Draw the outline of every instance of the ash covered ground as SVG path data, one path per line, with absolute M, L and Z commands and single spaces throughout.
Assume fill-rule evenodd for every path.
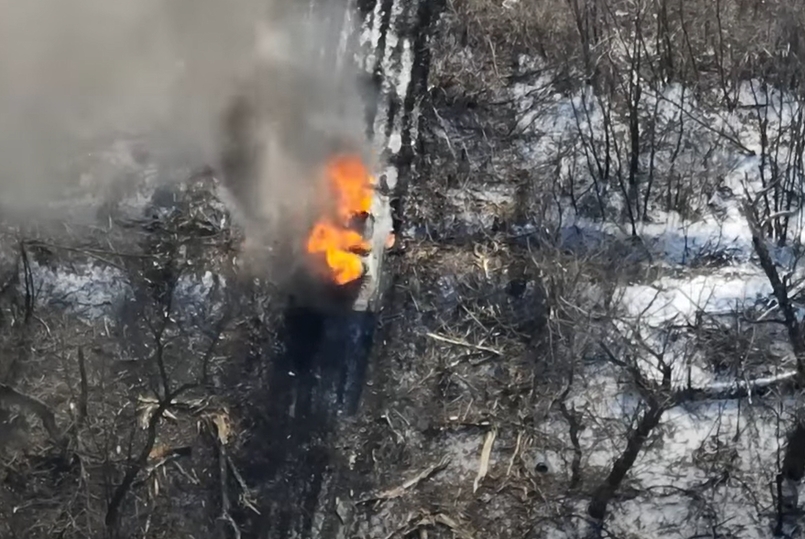
M 359 39 L 376 51 L 367 66 L 421 70 L 426 50 L 427 79 L 415 83 L 405 76 L 381 83 L 407 114 L 376 118 L 374 131 L 384 133 L 389 176 L 399 174 L 398 244 L 385 262 L 388 288 L 374 324 L 373 344 L 365 375 L 357 413 L 344 413 L 329 399 L 331 378 L 344 376 L 340 365 L 296 362 L 326 332 L 318 321 L 288 315 L 285 290 L 245 269 L 241 227 L 234 226 L 215 176 L 156 163 L 126 140 L 111 144 L 84 168 L 99 175 L 124 172 L 135 178 L 126 193 L 84 202 L 102 218 L 35 227 L 3 226 L 0 365 L 0 537 L 94 537 L 113 532 L 126 537 L 359 537 L 363 538 L 800 537 L 799 486 L 805 470 L 805 424 L 802 420 L 802 243 L 803 73 L 797 36 L 803 9 L 790 3 L 583 3 L 468 0 L 403 9 L 395 2 L 361 2 L 365 23 Z M 417 112 L 420 118 L 407 131 L 396 125 Z M 425 38 L 415 32 L 424 17 L 431 24 Z

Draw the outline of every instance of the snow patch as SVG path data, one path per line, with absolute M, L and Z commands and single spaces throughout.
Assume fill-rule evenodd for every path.
M 124 274 L 116 268 L 94 264 L 81 265 L 70 268 L 43 266 L 33 261 L 29 264 L 36 303 L 38 307 L 54 306 L 88 319 L 95 319 L 110 314 L 111 309 L 122 300 L 130 289 Z M 21 274 L 20 282 L 25 283 L 25 276 Z
M 759 268 L 747 265 L 730 267 L 702 274 L 683 277 L 662 277 L 648 285 L 625 286 L 622 300 L 629 317 L 646 325 L 658 327 L 668 323 L 693 323 L 696 316 L 701 313 L 724 314 L 742 310 L 746 303 L 752 303 L 771 294 L 771 288 L 765 275 Z

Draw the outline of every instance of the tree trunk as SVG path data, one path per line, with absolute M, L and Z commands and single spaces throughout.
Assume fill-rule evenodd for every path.
M 588 507 L 588 514 L 599 523 L 603 523 L 608 506 L 639 454 L 648 436 L 659 423 L 665 409 L 658 401 L 649 403 L 649 408 L 641 417 L 636 428 L 629 435 L 626 448 L 615 462 L 608 476 L 595 490 L 591 501 Z
M 798 490 L 805 471 L 805 423 L 799 420 L 788 437 L 782 468 L 777 477 L 777 523 L 775 529 L 775 537 L 794 537 L 799 533 L 798 512 Z

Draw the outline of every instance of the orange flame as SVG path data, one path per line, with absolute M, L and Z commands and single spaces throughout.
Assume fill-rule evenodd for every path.
M 370 244 L 351 225 L 356 216 L 369 213 L 371 207 L 375 180 L 370 174 L 360 158 L 356 156 L 340 156 L 331 160 L 326 167 L 327 193 L 330 197 L 330 210 L 315 223 L 307 239 L 307 252 L 324 260 L 329 277 L 338 285 L 343 285 L 359 279 L 364 273 L 363 264 L 359 254 L 370 250 Z

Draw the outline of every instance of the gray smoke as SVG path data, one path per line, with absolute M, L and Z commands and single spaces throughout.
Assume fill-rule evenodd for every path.
M 258 245 L 272 244 L 281 264 L 271 265 L 275 279 L 294 272 L 294 265 L 306 259 L 298 256 L 313 219 L 319 217 L 328 201 L 321 188 L 324 164 L 335 154 L 347 152 L 362 155 L 367 165 L 372 166 L 372 158 L 364 142 L 365 114 L 357 74 L 345 60 L 354 56 L 338 49 L 343 13 L 316 20 L 305 19 L 286 13 L 280 22 L 262 26 L 258 32 L 257 53 L 253 66 L 243 78 L 239 79 L 232 99 L 228 101 L 220 134 L 221 168 L 227 185 L 239 203 L 240 215 L 250 237 Z M 270 263 L 262 259 L 259 264 Z
M 0 0 L 0 199 L 2 205 L 37 211 L 79 180 L 70 164 L 83 154 L 120 136 L 133 136 L 191 166 L 212 165 L 222 173 L 245 224 L 269 239 L 282 237 L 294 244 L 317 210 L 316 182 L 323 163 L 333 151 L 365 151 L 363 136 L 363 107 L 356 74 L 344 60 L 354 57 L 349 51 L 339 51 L 344 13 L 335 7 L 313 20 L 294 2 L 257 0 Z

